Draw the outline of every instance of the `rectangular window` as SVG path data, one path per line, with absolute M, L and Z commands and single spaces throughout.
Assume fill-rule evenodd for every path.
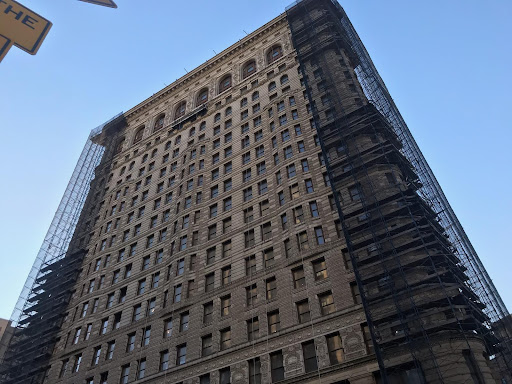
M 292 270 L 292 275 L 294 283 L 294 288 L 300 288 L 306 285 L 304 270 L 303 265 Z
M 258 163 L 256 167 L 257 167 L 257 174 L 260 175 L 264 174 L 266 170 L 265 161 Z
M 277 382 L 283 380 L 284 380 L 284 371 L 283 356 L 282 351 L 276 351 L 278 352 L 271 353 L 270 356 L 271 374 L 272 382 Z
M 286 239 L 285 239 L 283 243 L 284 243 L 284 251 L 287 258 L 291 256 L 292 256 L 292 247 L 291 242 L 289 238 L 288 238 Z
M 228 367 L 219 370 L 219 375 L 220 383 L 218 384 L 231 384 L 231 375 L 230 368 Z
M 215 281 L 214 272 L 211 273 L 205 276 L 205 292 L 210 292 L 214 290 L 214 285 Z
M 145 289 L 146 280 L 144 279 L 139 281 L 138 286 L 137 294 L 140 295 L 144 293 Z
M 253 208 L 251 207 L 244 209 L 244 223 L 246 224 L 252 221 L 253 219 Z
M 142 317 L 142 306 L 143 305 L 139 304 L 135 306 L 134 305 L 133 310 L 132 321 L 137 321 L 141 319 Z
M 178 303 L 181 301 L 182 289 L 182 284 L 179 284 L 174 287 L 174 303 Z
M 285 147 L 283 151 L 284 153 L 284 158 L 287 159 L 291 158 L 293 155 L 293 150 L 290 144 L 289 146 Z
M 188 280 L 187 292 L 187 296 L 188 298 L 193 297 L 196 289 L 195 285 L 195 281 L 192 279 L 193 280 Z
M 248 188 L 243 190 L 243 194 L 244 202 L 246 202 L 252 199 L 253 195 L 252 194 L 252 187 L 250 187 Z
M 246 276 L 250 276 L 256 273 L 256 256 L 254 255 L 248 256 L 245 260 Z
M 332 292 L 329 291 L 318 296 L 320 302 L 321 312 L 324 316 L 334 312 L 336 310 L 335 309 Z
M 216 248 L 214 247 L 210 248 L 209 248 L 206 253 L 206 264 L 208 265 L 212 264 L 215 260 Z
M 229 240 L 222 243 L 222 257 L 225 258 L 231 257 L 231 240 Z
M 189 322 L 189 313 L 187 312 L 185 312 L 180 315 L 180 332 L 184 332 L 184 331 L 188 330 Z
M 257 286 L 256 284 L 252 284 L 251 286 L 246 287 L 246 296 L 247 306 L 251 306 L 255 304 L 257 301 Z
M 313 201 L 309 203 L 310 211 L 312 219 L 313 218 L 319 217 L 319 215 L 318 206 L 316 201 Z
M 231 347 L 231 329 L 229 328 L 227 328 L 220 331 L 220 350 L 223 350 L 227 349 Z
M 268 200 L 264 200 L 259 203 L 260 213 L 260 217 L 262 217 L 269 213 L 269 202 Z
M 317 371 L 318 367 L 315 345 L 313 340 L 312 340 L 302 344 L 302 346 L 304 361 L 305 369 L 306 373 L 310 372 Z
M 169 318 L 164 321 L 164 333 L 163 337 L 166 338 L 170 337 L 172 336 L 172 332 L 173 322 L 172 318 Z
M 317 245 L 321 245 L 325 243 L 324 235 L 323 232 L 322 227 L 316 227 L 314 228 L 315 232 L 316 240 Z
M 303 231 L 298 234 L 297 235 L 297 242 L 299 250 L 304 251 L 309 250 L 308 236 L 306 231 Z
M 351 200 L 354 201 L 359 201 L 361 200 L 363 196 L 361 188 L 359 184 L 353 186 L 348 189 L 350 196 Z
M 210 240 L 216 237 L 217 235 L 217 228 L 216 224 L 214 224 L 208 227 L 208 240 Z
M 263 254 L 264 258 L 264 264 L 266 268 L 271 266 L 275 263 L 274 254 L 273 248 L 269 248 L 269 249 L 264 250 Z
M 317 280 L 317 281 L 326 279 L 328 277 L 325 259 L 323 257 L 321 258 L 316 260 L 312 262 L 314 272 L 315 276 L 315 280 Z
M 232 198 L 230 197 L 225 199 L 224 198 L 223 205 L 223 209 L 224 211 L 228 211 L 231 210 L 232 206 Z
M 213 342 L 212 335 L 210 334 L 202 337 L 202 343 L 201 356 L 203 357 L 211 355 L 213 352 Z
M 184 259 L 180 259 L 177 261 L 176 276 L 179 276 L 183 274 L 184 272 L 185 261 Z
M 291 164 L 286 167 L 287 171 L 288 178 L 291 178 L 296 176 L 296 169 L 294 164 Z
M 265 146 L 262 145 L 258 146 L 255 150 L 256 158 L 259 158 L 263 156 L 264 154 L 264 147 Z
M 159 371 L 164 371 L 168 369 L 169 367 L 169 351 L 167 350 L 163 350 L 165 351 L 160 352 L 160 356 Z
M 123 366 L 122 365 L 121 372 L 120 384 L 127 384 L 129 383 L 130 365 L 128 364 Z
M 302 206 L 298 206 L 293 209 L 294 219 L 296 224 L 300 224 L 304 222 L 304 215 L 303 211 Z
M 213 320 L 213 302 L 210 302 L 203 305 L 203 323 L 206 324 L 211 324 Z
M 231 281 L 231 266 L 227 266 L 221 269 L 222 276 L 222 285 L 226 285 L 230 283 Z
M 233 180 L 229 179 L 225 181 L 224 182 L 224 192 L 230 191 L 232 188 L 232 181 Z
M 250 181 L 251 177 L 251 168 L 242 171 L 242 180 L 243 182 L 247 182 Z
M 267 313 L 268 325 L 268 333 L 271 334 L 278 332 L 280 329 L 280 317 L 279 310 L 276 310 L 271 312 Z
M 330 364 L 333 365 L 343 363 L 344 353 L 342 345 L 342 341 L 339 333 L 334 333 L 326 336 L 326 341 L 328 349 Z
M 307 299 L 301 301 L 296 303 L 297 311 L 298 315 L 299 323 L 305 323 L 310 321 L 311 317 L 309 303 Z
M 134 333 L 132 333 L 128 335 L 128 338 L 126 351 L 129 352 L 133 350 L 135 346 L 136 334 Z
M 221 315 L 222 317 L 227 316 L 230 314 L 231 304 L 231 296 L 229 295 L 221 298 Z
M 267 300 L 272 300 L 276 298 L 277 294 L 277 284 L 275 276 L 266 280 L 266 294 Z
M 244 233 L 245 245 L 245 249 L 250 248 L 254 246 L 255 244 L 255 240 L 254 229 L 252 229 Z
M 259 338 L 259 322 L 258 317 L 254 317 L 254 318 L 247 320 L 247 328 L 248 340 L 251 341 L 255 340 L 255 339 Z
M 285 204 L 285 196 L 283 191 L 281 191 L 278 193 L 278 197 L 279 205 L 282 206 Z
M 314 191 L 313 183 L 311 179 L 306 179 L 305 182 L 306 192 L 309 193 L 313 193 Z
M 182 344 L 182 345 L 177 346 L 177 352 L 176 365 L 182 365 L 186 363 L 186 344 Z
M 259 358 L 255 358 L 248 361 L 249 367 L 249 384 L 260 384 L 262 383 L 261 374 L 261 363 Z
M 141 344 L 142 346 L 146 346 L 149 345 L 151 333 L 151 326 L 149 326 L 143 329 L 143 336 Z
M 268 185 L 266 180 L 264 180 L 258 183 L 258 189 L 259 195 L 265 194 L 268 190 Z
M 101 346 L 99 346 L 94 348 L 92 364 L 90 365 L 98 365 L 100 360 L 101 352 Z

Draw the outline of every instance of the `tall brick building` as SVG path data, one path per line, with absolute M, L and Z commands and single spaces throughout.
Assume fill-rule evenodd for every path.
M 501 353 L 511 343 L 503 343 L 492 325 L 508 313 L 408 130 L 342 8 L 330 0 L 304 0 L 289 7 L 286 12 L 156 94 L 92 132 L 18 305 L 15 335 L 2 365 L 4 383 L 172 383 L 176 384 L 301 382 L 314 383 L 492 383 L 510 380 L 510 355 Z

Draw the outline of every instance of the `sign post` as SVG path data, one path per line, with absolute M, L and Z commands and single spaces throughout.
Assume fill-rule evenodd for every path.
M 13 44 L 28 53 L 35 55 L 52 26 L 51 22 L 29 9 L 14 0 L 0 0 L 0 62 Z
M 0 63 L 9 50 L 11 48 L 12 44 L 11 40 L 6 37 L 2 35 L 0 35 Z
M 79 0 L 81 1 L 90 3 L 103 6 L 114 8 L 117 8 L 117 6 L 114 1 L 110 0 Z

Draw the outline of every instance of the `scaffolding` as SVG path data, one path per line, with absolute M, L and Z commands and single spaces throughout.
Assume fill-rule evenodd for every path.
M 50 357 L 57 338 L 57 333 L 64 318 L 68 302 L 71 297 L 74 284 L 81 268 L 86 251 L 77 248 L 71 250 L 70 245 L 87 199 L 92 181 L 95 177 L 95 171 L 104 156 L 106 147 L 102 144 L 100 138 L 106 125 L 122 118 L 122 113 L 102 125 L 92 130 L 84 147 L 49 228 L 19 297 L 10 319 L 13 334 L 0 367 L 0 376 L 2 383 L 39 383 L 43 381 Z
M 397 379 L 413 383 L 433 382 L 444 383 L 448 371 L 451 375 L 463 366 L 469 368 L 467 374 L 483 383 L 489 374 L 473 367 L 483 352 L 496 380 L 510 380 L 510 341 L 506 327 L 494 328 L 509 314 L 504 304 L 392 99 L 362 43 L 341 6 L 334 0 L 313 1 L 300 0 L 287 8 L 288 20 L 298 58 L 327 170 L 327 180 L 331 184 L 346 244 L 344 255 L 353 268 L 380 370 L 377 381 L 387 383 Z M 446 351 L 461 352 L 459 361 L 452 354 L 441 351 L 442 344 L 448 344 Z

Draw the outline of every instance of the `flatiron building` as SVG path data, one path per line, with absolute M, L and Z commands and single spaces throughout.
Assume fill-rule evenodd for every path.
M 343 9 L 334 0 L 302 0 L 291 5 L 285 12 L 161 91 L 92 131 L 15 312 L 15 330 L 1 370 L 3 383 L 167 383 L 178 384 L 277 383 L 510 383 L 510 343 L 500 322 L 508 313 Z

